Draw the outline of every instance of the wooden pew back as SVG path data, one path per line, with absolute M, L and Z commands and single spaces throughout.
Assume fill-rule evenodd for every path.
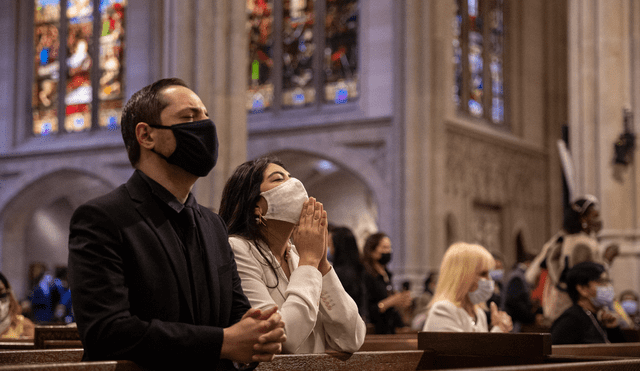
M 554 364 L 532 365 L 519 365 L 496 367 L 486 367 L 474 368 L 473 371 L 631 371 L 640 370 L 640 359 L 626 359 L 622 360 L 594 361 L 586 362 L 564 363 Z
M 101 361 L 99 362 L 87 362 L 65 363 L 34 364 L 24 365 L 4 365 L 0 366 L 0 371 L 16 371 L 20 370 L 37 371 L 142 371 L 142 369 L 134 363 L 130 361 Z
M 515 365 L 542 364 L 552 352 L 551 334 L 535 334 L 531 333 L 523 334 L 443 332 L 419 332 L 418 337 L 418 349 L 423 350 L 424 354 L 418 369 L 443 369 Z
M 83 349 L 49 349 L 45 350 L 22 350 L 0 351 L 0 365 L 34 364 L 51 363 L 57 363 L 80 362 L 84 353 Z
M 73 326 L 46 325 L 48 326 L 35 326 L 34 341 L 34 347 L 38 349 L 75 348 L 82 348 L 82 346 L 77 328 L 78 327 Z
M 623 357 L 631 357 L 640 358 L 640 342 L 633 343 L 598 344 L 582 344 L 560 345 L 552 345 L 552 354 L 555 356 L 590 356 Z
M 399 351 L 357 352 L 353 354 L 334 352 L 319 354 L 310 354 L 276 355 L 273 361 L 260 363 L 255 371 L 289 371 L 293 370 L 324 371 L 330 370 L 335 371 L 397 371 L 416 370 L 423 352 L 414 350 L 412 351 Z
M 417 345 L 418 341 L 416 332 L 412 334 L 399 334 L 377 335 L 376 334 L 366 335 L 363 344 L 359 350 L 360 352 L 367 351 L 385 351 L 408 350 L 418 350 Z

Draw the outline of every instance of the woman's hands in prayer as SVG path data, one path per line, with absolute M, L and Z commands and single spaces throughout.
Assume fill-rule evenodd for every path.
M 323 209 L 323 205 L 311 196 L 304 204 L 301 213 L 299 224 L 295 229 L 293 239 L 300 257 L 300 261 L 299 265 L 311 265 L 318 268 L 324 275 L 330 267 L 327 260 L 327 246 L 326 239 L 328 235 L 327 230 L 327 213 Z

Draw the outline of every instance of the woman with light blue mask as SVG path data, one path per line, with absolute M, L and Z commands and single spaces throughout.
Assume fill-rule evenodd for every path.
M 621 327 L 625 328 L 629 328 L 636 329 L 640 328 L 640 312 L 638 307 L 639 297 L 635 291 L 631 290 L 625 290 L 620 293 L 620 298 L 619 302 L 624 311 L 629 319 L 629 323 L 625 322 L 621 323 Z
M 509 332 L 512 328 L 512 321 L 508 314 L 498 310 L 496 303 L 491 303 L 489 322 L 483 309 L 485 302 L 493 295 L 495 282 L 489 277 L 489 271 L 494 269 L 495 261 L 491 254 L 481 245 L 458 242 L 448 248 L 443 258 L 440 268 L 439 277 L 434 296 L 429 306 L 427 318 L 422 331 L 459 332 L 488 332 L 491 324 L 491 332 Z

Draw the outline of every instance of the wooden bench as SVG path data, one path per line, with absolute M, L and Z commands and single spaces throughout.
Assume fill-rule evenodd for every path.
M 560 345 L 552 345 L 552 355 L 557 356 L 576 356 L 581 357 L 585 356 L 618 357 L 627 357 L 640 358 L 640 342 L 633 343 L 596 344 L 582 344 Z
M 540 364 L 544 363 L 552 353 L 551 335 L 547 333 L 543 334 L 479 333 L 445 332 L 419 332 L 418 337 L 418 349 L 424 351 L 419 367 L 423 369 L 449 369 L 458 368 Z
M 325 371 L 329 370 L 338 371 L 397 371 L 416 370 L 419 362 L 423 353 L 423 351 L 409 350 L 407 351 L 391 351 L 344 353 L 334 352 L 319 354 L 310 354 L 276 355 L 273 361 L 260 363 L 256 369 L 258 371 L 273 371 L 310 370 Z
M 502 366 L 500 367 L 483 367 L 469 369 L 473 371 L 631 371 L 640 370 L 640 359 L 624 359 L 622 360 L 607 360 L 583 362 L 567 363 L 532 365 Z
M 80 348 L 81 349 L 54 349 L 20 350 L 0 351 L 0 365 L 32 364 L 49 363 L 58 363 L 81 362 L 84 350 Z
M 101 361 L 99 362 L 86 362 L 64 363 L 35 364 L 25 365 L 4 365 L 0 366 L 0 371 L 15 371 L 19 370 L 40 371 L 142 371 L 142 369 L 134 363 L 130 361 Z
M 364 342 L 359 351 L 384 351 L 407 350 L 418 350 L 417 346 L 418 340 L 417 333 L 411 334 L 400 334 L 378 335 L 373 334 L 365 336 Z
M 70 348 L 82 348 L 82 346 L 77 328 L 74 326 L 68 326 L 49 325 L 45 326 L 35 326 L 34 339 L 34 349 L 47 349 Z
M 33 339 L 2 339 L 0 342 L 0 351 L 7 350 L 17 350 L 34 349 L 34 344 Z

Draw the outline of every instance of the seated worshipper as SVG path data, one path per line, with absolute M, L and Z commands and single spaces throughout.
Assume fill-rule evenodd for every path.
M 328 349 L 346 352 L 356 352 L 363 343 L 366 329 L 355 302 L 344 289 L 335 271 L 327 260 L 327 216 L 322 204 L 309 197 L 302 183 L 297 178 L 292 178 L 279 160 L 273 157 L 263 157 L 240 165 L 225 184 L 219 213 L 228 226 L 229 242 L 233 250 L 244 292 L 254 308 L 263 309 L 276 305 L 280 308 L 287 340 L 283 345 L 283 353 L 321 353 Z
M 531 287 L 525 278 L 525 272 L 535 257 L 535 255 L 525 252 L 519 257 L 519 261 L 509 273 L 505 282 L 501 300 L 502 308 L 512 319 L 514 326 L 512 332 L 516 333 L 522 331 L 523 325 L 526 328 L 540 328 L 543 324 L 542 308 L 533 304 L 531 298 Z
M 329 234 L 332 242 L 329 246 L 333 246 L 333 267 L 347 293 L 353 298 L 357 305 L 359 313 L 364 316 L 366 306 L 364 301 L 365 297 L 365 291 L 362 278 L 364 272 L 364 268 L 361 262 L 360 255 L 355 236 L 349 228 L 344 226 L 335 226 Z
M 365 267 L 364 279 L 367 301 L 368 320 L 375 326 L 375 334 L 395 334 L 397 329 L 403 329 L 407 326 L 400 313 L 412 305 L 412 298 L 409 290 L 398 292 L 394 290 L 392 283 L 392 274 L 387 268 L 387 264 L 391 261 L 392 253 L 391 240 L 385 233 L 379 232 L 373 234 L 366 239 L 363 249 L 363 263 Z
M 562 313 L 554 322 L 551 328 L 552 344 L 578 344 L 624 342 L 624 335 L 619 326 L 619 320 L 616 314 L 610 310 L 615 294 L 607 273 L 603 265 L 593 262 L 583 262 L 575 265 L 568 271 L 566 276 L 567 290 L 573 305 Z
M 21 308 L 6 277 L 0 272 L 0 339 L 34 338 L 34 324 L 28 319 L 21 314 Z
M 423 330 L 424 331 L 455 332 L 488 332 L 489 330 L 486 314 L 482 307 L 494 292 L 494 282 L 489 276 L 489 272 L 494 266 L 495 262 L 491 254 L 483 246 L 459 242 L 450 246 L 445 253 L 440 268 L 438 281 Z M 491 332 L 508 332 L 512 330 L 512 320 L 505 312 L 499 311 L 495 303 L 491 303 Z
M 639 298 L 636 292 L 632 290 L 625 290 L 620 293 L 620 304 L 624 311 L 627 315 L 631 322 L 628 326 L 628 328 L 636 329 L 640 328 L 640 314 L 638 308 Z M 621 322 L 621 326 L 625 325 Z
M 83 361 L 114 360 L 131 360 L 146 369 L 205 369 L 228 370 L 237 368 L 233 364 L 272 360 L 286 338 L 277 308 L 250 309 L 250 304 L 243 292 L 223 220 L 206 207 L 199 205 L 191 191 L 197 179 L 206 176 L 216 163 L 218 150 L 216 130 L 201 99 L 180 79 L 162 79 L 134 93 L 123 109 L 121 121 L 122 133 L 129 159 L 135 170 L 127 182 L 106 195 L 89 201 L 75 210 L 70 223 L 68 270 L 75 317 L 84 350 Z

